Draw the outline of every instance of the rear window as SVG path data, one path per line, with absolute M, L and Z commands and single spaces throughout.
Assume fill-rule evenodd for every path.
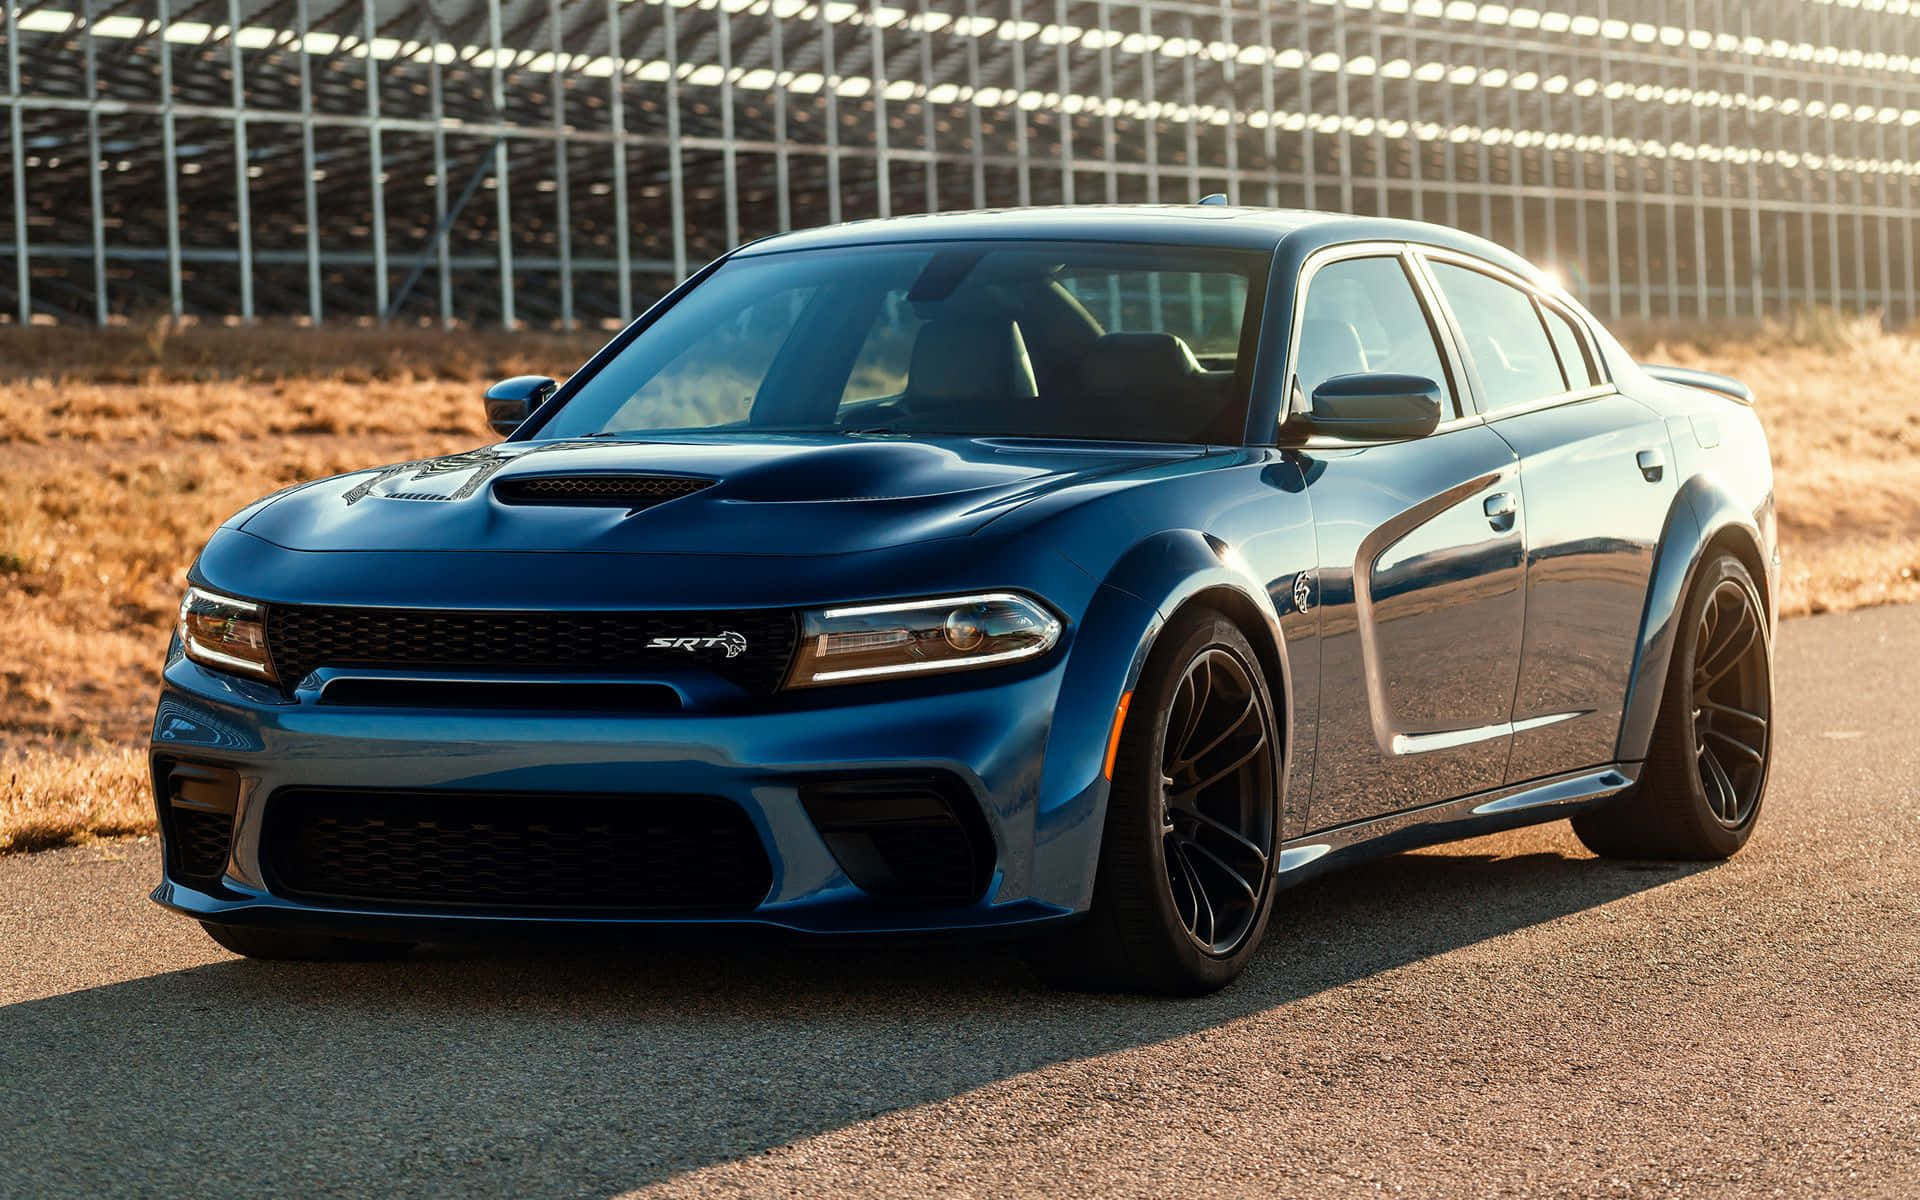
M 1241 352 L 1269 263 L 1266 254 L 1171 247 L 1086 243 L 983 242 L 847 248 L 743 256 L 727 263 L 646 329 L 541 428 L 539 438 L 738 432 L 1050 437 L 1105 440 L 1239 443 L 1244 430 L 1247 399 Z

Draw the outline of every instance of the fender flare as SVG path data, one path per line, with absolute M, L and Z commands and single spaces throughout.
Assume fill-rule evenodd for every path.
M 1159 631 L 1184 607 L 1213 595 L 1225 599 L 1260 660 L 1278 723 L 1281 749 L 1280 802 L 1284 821 L 1293 754 L 1294 715 L 1292 674 L 1280 614 L 1268 589 L 1225 541 L 1197 530 L 1183 529 L 1159 532 L 1137 544 L 1117 561 L 1102 586 L 1123 592 L 1150 606 L 1158 617 L 1139 634 L 1123 689 L 1129 693 L 1136 685 Z
M 1675 490 L 1650 577 L 1615 757 L 1621 761 L 1642 761 L 1646 756 L 1663 697 L 1680 618 L 1699 568 L 1710 545 L 1731 541 L 1755 563 L 1766 564 L 1765 541 L 1753 512 L 1711 475 L 1694 475 Z M 1767 590 L 1769 614 L 1777 604 L 1764 570 L 1755 582 Z

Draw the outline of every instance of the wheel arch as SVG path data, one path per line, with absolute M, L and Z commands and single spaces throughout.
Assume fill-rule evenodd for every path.
M 1128 693 L 1135 687 L 1152 648 L 1167 626 L 1183 613 L 1205 606 L 1219 612 L 1238 627 L 1253 649 L 1274 710 L 1282 758 L 1278 772 L 1281 810 L 1284 823 L 1294 756 L 1293 736 L 1295 729 L 1292 675 L 1280 613 L 1267 588 L 1260 584 L 1242 558 L 1221 538 L 1192 529 L 1163 532 L 1140 543 L 1117 563 L 1105 582 L 1152 606 L 1159 618 L 1142 634 L 1126 686 Z
M 1742 504 L 1724 484 L 1705 474 L 1688 478 L 1676 491 L 1656 550 L 1615 755 L 1621 762 L 1645 759 L 1663 697 L 1680 618 L 1702 563 L 1718 552 L 1732 553 L 1748 571 L 1761 594 L 1763 610 L 1770 617 L 1776 610 L 1764 536 L 1752 509 Z

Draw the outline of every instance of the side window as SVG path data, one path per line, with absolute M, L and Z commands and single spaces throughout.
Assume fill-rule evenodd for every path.
M 1569 390 L 1558 365 L 1558 359 L 1530 295 L 1483 272 L 1444 262 L 1433 262 L 1432 267 L 1442 293 L 1459 326 L 1485 394 L 1484 401 L 1489 412 L 1517 406 Z
M 1296 360 L 1296 378 L 1304 402 L 1327 379 L 1346 374 L 1384 372 L 1431 378 L 1450 391 L 1449 380 L 1432 327 L 1400 259 L 1391 255 L 1343 260 L 1325 266 L 1312 275 L 1305 305 Z
M 1548 329 L 1567 380 L 1568 390 L 1579 390 L 1596 385 L 1600 380 L 1584 338 L 1579 334 L 1570 318 L 1551 306 L 1542 304 L 1541 308 L 1546 317 Z

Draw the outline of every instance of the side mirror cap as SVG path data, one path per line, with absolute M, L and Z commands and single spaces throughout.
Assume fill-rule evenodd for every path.
M 558 386 L 554 378 L 526 375 L 513 377 L 496 383 L 485 392 L 484 399 L 488 422 L 493 431 L 503 437 L 509 436 L 556 392 Z
M 1336 376 L 1321 383 L 1313 392 L 1310 411 L 1289 415 L 1285 430 L 1300 437 L 1322 434 L 1355 441 L 1393 441 L 1421 437 L 1431 432 L 1440 424 L 1444 400 L 1440 384 L 1427 377 L 1387 373 L 1361 373 Z

